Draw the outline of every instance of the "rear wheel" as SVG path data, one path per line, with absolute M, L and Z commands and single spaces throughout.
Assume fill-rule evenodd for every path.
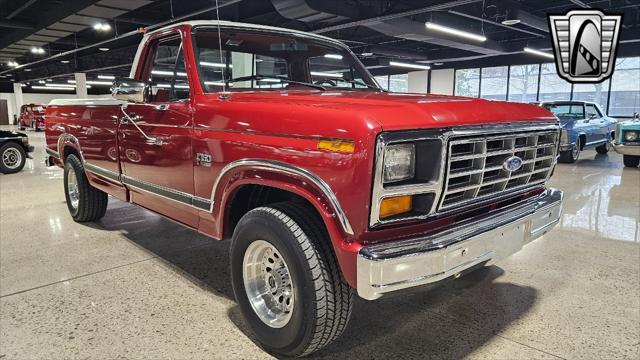
M 572 163 L 576 162 L 578 158 L 581 151 L 581 139 L 582 138 L 578 137 L 575 145 L 571 150 L 565 151 L 560 152 L 560 154 L 559 161 L 563 163 Z
M 64 173 L 64 187 L 66 200 L 69 211 L 75 221 L 80 222 L 96 221 L 105 215 L 108 202 L 108 195 L 104 192 L 91 186 L 85 174 L 81 161 L 73 154 L 66 157 Z
M 0 172 L 7 174 L 15 173 L 20 171 L 24 167 L 26 160 L 26 154 L 23 148 L 19 145 L 15 143 L 11 142 L 6 142 L 0 149 Z
M 353 291 L 342 277 L 337 262 L 330 246 L 330 240 L 322 222 L 311 208 L 305 205 L 286 202 L 251 210 L 241 218 L 233 234 L 231 249 L 231 276 L 235 296 L 243 314 L 262 346 L 269 352 L 287 356 L 303 356 L 323 348 L 337 338 L 347 326 L 353 302 Z
M 626 167 L 634 167 L 632 168 L 638 167 L 638 166 L 640 163 L 640 156 L 627 155 L 623 155 L 623 162 Z

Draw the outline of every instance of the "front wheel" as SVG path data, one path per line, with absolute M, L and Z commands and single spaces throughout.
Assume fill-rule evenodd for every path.
M 26 160 L 26 154 L 23 148 L 19 145 L 15 143 L 11 142 L 6 142 L 0 149 L 0 172 L 6 174 L 10 174 L 18 172 L 24 167 Z
M 596 148 L 597 153 L 602 154 L 607 154 L 609 151 L 611 147 L 611 145 L 609 141 L 606 141 L 606 142 Z
M 630 167 L 634 168 L 639 166 L 638 165 L 640 164 L 640 156 L 627 155 L 623 155 L 623 162 L 626 167 Z
M 286 356 L 304 356 L 325 347 L 339 336 L 345 329 L 349 320 L 353 301 L 353 291 L 342 277 L 337 262 L 330 246 L 330 240 L 322 222 L 311 208 L 300 204 L 287 202 L 251 210 L 241 218 L 234 232 L 230 251 L 232 284 L 235 296 L 243 314 L 262 346 L 269 352 Z
M 64 187 L 67 206 L 72 217 L 75 221 L 80 222 L 96 221 L 104 216 L 106 212 L 108 201 L 108 195 L 104 192 L 91 186 L 85 174 L 82 162 L 74 155 L 72 154 L 67 156 L 65 160 L 64 177 Z
M 581 149 L 581 140 L 582 139 L 578 138 L 574 147 L 568 151 L 564 151 L 560 152 L 559 161 L 563 163 L 572 163 L 576 162 L 579 156 Z

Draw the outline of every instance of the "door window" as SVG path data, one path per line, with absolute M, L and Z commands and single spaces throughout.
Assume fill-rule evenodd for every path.
M 587 119 L 591 118 L 593 117 L 598 118 L 602 117 L 597 107 L 592 104 L 586 104 L 586 109 Z
M 151 102 L 157 102 L 175 101 L 189 98 L 189 87 L 183 53 L 181 40 L 178 36 L 167 40 L 161 40 L 157 43 L 156 50 L 149 77 L 152 87 Z

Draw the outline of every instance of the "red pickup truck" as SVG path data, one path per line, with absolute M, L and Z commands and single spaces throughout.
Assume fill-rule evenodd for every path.
M 19 130 L 25 130 L 26 128 L 30 128 L 36 131 L 43 130 L 45 126 L 44 117 L 46 106 L 38 104 L 26 104 L 21 106 L 19 120 Z
M 268 351 L 285 355 L 304 355 L 320 349 L 338 337 L 347 326 L 355 294 L 369 301 L 396 290 L 432 283 L 470 271 L 494 259 L 510 255 L 551 229 L 559 221 L 563 192 L 544 187 L 556 164 L 560 131 L 557 118 L 544 108 L 531 105 L 437 95 L 392 93 L 382 90 L 360 61 L 344 44 L 323 36 L 279 28 L 217 21 L 188 21 L 145 34 L 128 79 L 115 79 L 111 99 L 53 100 L 46 109 L 47 162 L 64 168 L 64 188 L 70 215 L 78 222 L 98 220 L 105 215 L 109 195 L 159 213 L 215 239 L 231 239 L 230 264 L 234 294 L 257 339 Z

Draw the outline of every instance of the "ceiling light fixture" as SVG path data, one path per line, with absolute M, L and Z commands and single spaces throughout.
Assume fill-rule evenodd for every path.
M 343 78 L 343 76 L 342 74 L 323 72 L 316 72 L 312 71 L 309 73 L 313 76 L 325 77 L 332 78 Z
M 61 60 L 61 63 L 67 64 L 71 61 L 68 60 Z
M 427 29 L 433 30 L 446 33 L 452 35 L 476 41 L 483 42 L 487 40 L 486 36 L 479 35 L 464 31 L 448 27 L 430 22 L 426 22 L 425 25 Z
M 372 56 L 375 55 L 371 52 L 364 52 L 360 54 L 361 56 L 366 57 Z
M 113 83 L 109 81 L 86 81 L 86 84 L 95 85 L 102 85 L 109 86 L 113 85 Z
M 20 65 L 16 62 L 14 61 L 10 61 L 6 64 L 8 64 L 8 66 L 13 67 L 17 67 Z
M 41 47 L 32 47 L 30 51 L 34 54 L 45 54 L 45 50 Z
M 342 60 L 343 58 L 343 56 L 339 54 L 325 54 L 324 57 L 326 58 L 338 60 Z
M 109 80 L 114 80 L 115 78 L 115 76 L 111 75 L 98 75 L 97 77 L 98 79 Z
M 409 63 L 398 62 L 394 61 L 390 61 L 389 64 L 390 66 L 399 67 L 409 68 L 423 70 L 429 70 L 431 66 L 426 65 L 422 65 Z
M 48 90 L 58 90 L 75 91 L 75 88 L 71 87 L 61 87 L 43 86 L 32 86 L 31 89 Z
M 104 52 L 111 50 L 110 49 L 105 47 L 101 47 L 97 49 Z
M 95 23 L 93 27 L 95 30 L 100 31 L 106 32 L 110 30 L 111 30 L 111 26 L 107 23 Z
M 445 63 L 441 62 L 436 62 L 434 63 L 433 64 L 433 65 L 437 66 L 441 66 Z
M 509 19 L 501 21 L 501 24 L 504 25 L 510 26 L 518 24 L 522 21 L 518 19 Z
M 540 56 L 552 59 L 554 58 L 554 55 L 549 53 L 534 49 L 526 47 L 524 49 L 525 52 Z
M 215 63 L 211 62 L 201 61 L 200 64 L 201 66 L 208 67 L 221 68 L 225 68 L 225 64 L 221 63 Z M 260 62 L 263 60 L 261 59 L 256 59 L 256 62 Z M 233 68 L 233 64 L 229 64 L 229 68 Z

